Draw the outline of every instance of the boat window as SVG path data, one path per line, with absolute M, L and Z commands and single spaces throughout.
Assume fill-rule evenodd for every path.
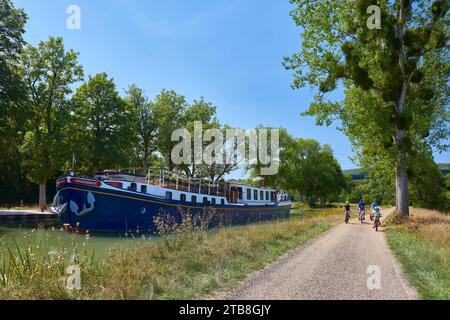
M 260 193 L 260 200 L 264 200 L 264 191 L 261 190 Z
M 203 197 L 203 203 L 206 204 L 208 203 L 208 198 L 207 197 Z
M 172 200 L 172 192 L 166 191 L 165 195 L 165 199 L 168 200 Z
M 216 203 L 216 199 L 214 198 L 213 197 L 211 201 L 212 205 L 215 205 Z
M 225 204 L 225 200 L 223 199 L 221 199 L 221 205 L 224 205 Z
M 246 193 L 247 195 L 247 200 L 251 200 L 251 189 L 247 189 Z
M 191 202 L 196 203 L 197 199 L 196 200 L 196 196 L 192 196 L 191 198 Z
M 147 193 L 147 186 L 145 185 L 141 185 L 141 192 L 143 193 Z
M 181 194 L 180 197 L 180 201 L 182 202 L 186 202 L 186 195 L 185 194 Z
M 269 193 L 270 192 L 266 191 L 266 200 L 269 201 L 270 200 L 269 197 Z
M 137 189 L 137 184 L 134 182 L 132 182 L 130 186 L 130 190 L 132 191 L 136 191 Z
M 254 200 L 258 200 L 258 193 L 256 189 L 254 191 Z

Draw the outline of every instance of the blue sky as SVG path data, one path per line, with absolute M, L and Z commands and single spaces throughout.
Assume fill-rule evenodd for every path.
M 162 89 L 172 89 L 185 96 L 189 101 L 202 97 L 216 105 L 219 121 L 238 127 L 251 128 L 259 124 L 284 127 L 296 137 L 312 138 L 331 145 L 337 158 L 344 169 L 357 167 L 349 158 L 353 154 L 347 138 L 334 127 L 317 127 L 313 118 L 300 117 L 300 113 L 307 109 L 315 91 L 311 87 L 293 91 L 290 86 L 292 75 L 282 67 L 282 57 L 290 55 L 298 50 L 301 41 L 300 32 L 289 16 L 290 4 L 288 0 L 176 0 L 69 0 L 13 0 L 15 5 L 25 9 L 29 17 L 24 38 L 34 45 L 50 36 L 63 36 L 67 48 L 80 52 L 79 61 L 84 66 L 85 77 L 100 72 L 105 72 L 112 77 L 121 93 L 129 84 L 136 83 L 152 98 Z M 81 30 L 66 29 L 67 7 L 73 4 L 81 8 Z M 449 162 L 450 153 L 434 155 L 437 162 Z M 342 97 L 342 92 L 337 92 L 333 95 L 338 99 Z

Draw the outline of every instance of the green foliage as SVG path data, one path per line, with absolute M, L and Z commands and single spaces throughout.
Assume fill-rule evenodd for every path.
M 199 121 L 202 125 L 202 135 L 204 134 L 205 130 L 214 128 L 219 130 L 220 125 L 216 117 L 216 106 L 209 102 L 205 101 L 203 97 L 198 100 L 194 100 L 183 112 L 180 120 L 182 127 L 188 130 L 193 140 L 194 138 L 194 122 Z M 221 166 L 217 165 L 197 164 L 193 161 L 193 165 L 185 165 L 177 166 L 177 168 L 185 172 L 187 176 L 193 177 L 197 176 L 202 177 L 209 177 L 212 175 L 214 180 L 216 174 L 215 173 L 219 171 Z M 191 147 L 191 154 L 194 158 L 194 145 L 192 142 Z M 203 148 L 209 143 L 203 141 Z
M 361 198 L 367 205 L 375 201 L 381 205 L 395 205 L 395 187 L 392 182 L 392 179 L 384 177 L 383 175 L 377 174 L 379 175 L 373 174 L 368 179 L 362 180 L 353 181 L 347 185 L 349 186 L 344 193 L 342 193 L 340 197 L 340 201 L 348 200 L 352 203 L 357 203 Z
M 48 42 L 40 42 L 37 48 L 27 44 L 22 55 L 22 75 L 26 84 L 28 121 L 27 122 L 27 131 L 21 149 L 23 156 L 23 164 L 29 177 L 33 182 L 42 184 L 52 177 L 67 156 L 64 153 L 64 146 L 63 129 L 68 117 L 68 107 L 65 99 L 71 91 L 71 85 L 80 80 L 83 74 L 82 68 L 77 61 L 78 54 L 71 50 L 65 50 L 62 38 L 49 38 Z
M 438 167 L 434 162 L 431 156 L 431 153 L 426 153 L 416 157 L 414 162 L 411 167 L 411 182 L 409 192 L 412 205 L 424 208 L 437 209 L 445 212 L 446 211 L 450 210 L 450 200 L 446 198 L 445 191 L 446 189 L 445 180 Z
M 449 173 L 445 175 L 445 184 L 448 191 L 450 191 L 450 173 Z
M 89 78 L 88 81 L 81 85 L 74 94 L 71 101 L 72 113 L 70 131 L 71 136 L 70 139 L 75 143 L 72 150 L 76 153 L 77 157 L 82 165 L 79 170 L 93 174 L 99 169 L 112 168 L 119 166 L 126 166 L 131 155 L 133 144 L 130 144 L 134 137 L 134 132 L 133 111 L 127 103 L 119 96 L 114 83 L 105 73 L 101 73 Z
M 409 175 L 410 179 L 409 190 L 410 201 L 412 206 L 425 208 L 436 209 L 443 211 L 448 211 L 450 207 L 450 200 L 446 194 L 446 187 L 445 180 L 438 167 L 434 162 L 431 155 L 431 151 L 427 150 L 421 150 L 414 158 L 410 159 L 410 166 Z M 395 189 L 394 178 L 395 172 L 388 166 L 383 166 L 379 163 L 370 170 L 366 180 L 356 180 L 349 184 L 350 188 L 345 193 L 341 195 L 341 201 L 346 198 L 352 202 L 358 201 L 362 197 L 365 202 L 376 200 L 380 203 L 394 205 L 395 203 Z
M 333 198 L 338 196 L 346 185 L 346 181 L 339 165 L 337 161 L 334 157 L 331 148 L 327 145 L 321 146 L 318 141 L 311 139 L 294 138 L 287 133 L 285 129 L 282 129 L 280 135 L 280 164 L 278 173 L 272 176 L 265 176 L 265 184 L 269 186 L 281 188 L 290 191 L 291 193 L 299 196 L 301 200 L 306 200 L 311 206 L 315 206 L 319 201 L 322 203 Z M 253 166 L 252 176 L 256 176 L 260 175 L 260 166 Z
M 25 196 L 32 188 L 26 180 L 23 170 L 20 166 L 21 158 L 19 147 L 23 137 L 27 113 L 24 104 L 26 97 L 24 93 L 24 84 L 21 78 L 19 66 L 20 56 L 24 43 L 23 37 L 24 27 L 27 17 L 23 10 L 15 8 L 13 4 L 10 0 L 1 0 L 0 5 L 0 115 L 0 193 L 2 202 L 9 204 L 16 203 L 20 200 L 31 200 Z M 18 181 L 17 177 L 20 177 L 20 182 Z
M 158 149 L 166 163 L 166 166 L 173 170 L 174 166 L 170 161 L 171 157 L 171 152 L 173 148 L 177 143 L 172 141 L 171 140 L 172 131 L 178 128 L 182 128 L 182 115 L 188 106 L 184 96 L 178 94 L 174 91 L 162 90 L 155 99 L 153 103 L 153 111 L 158 131 L 158 142 L 157 140 Z
M 153 105 L 152 103 L 145 94 L 143 90 L 134 85 L 132 85 L 128 88 L 126 100 L 129 105 L 129 108 L 134 117 L 134 127 L 133 129 L 136 134 L 136 140 L 134 144 L 134 155 L 138 165 L 143 168 L 149 168 L 153 157 L 153 153 L 157 150 L 157 129 L 158 129 L 153 111 Z
M 27 17 L 23 10 L 14 8 L 13 4 L 8 0 L 1 0 L 0 5 L 0 86 L 0 135 L 3 139 L 0 139 L 0 161 L 6 161 L 11 156 L 17 155 L 17 143 L 21 137 L 21 130 L 24 124 L 24 111 L 21 107 L 22 102 L 25 98 L 23 94 L 23 86 L 17 66 L 24 41 L 22 37 L 24 24 L 25 24 Z

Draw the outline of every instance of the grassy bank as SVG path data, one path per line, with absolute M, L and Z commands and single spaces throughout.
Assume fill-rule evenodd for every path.
M 205 297 L 216 289 L 233 287 L 250 272 L 261 268 L 287 251 L 300 245 L 328 230 L 342 220 L 342 214 L 339 208 L 313 212 L 303 219 L 296 219 L 220 229 L 210 232 L 186 232 L 175 237 L 169 236 L 154 244 L 138 246 L 134 248 L 112 250 L 108 257 L 101 259 L 96 259 L 89 250 L 88 240 L 86 245 L 62 248 L 57 253 L 47 254 L 44 245 L 31 243 L 27 246 L 3 249 L 3 257 L 4 263 L 0 263 L 0 299 L 185 299 L 192 299 Z M 65 270 L 71 263 L 81 267 L 81 290 L 65 290 Z
M 392 249 L 404 267 L 406 273 L 412 285 L 416 287 L 422 299 L 450 299 L 450 216 L 435 211 L 420 209 L 412 209 L 410 218 L 405 221 L 399 221 L 394 218 L 388 223 L 387 230 L 388 241 Z

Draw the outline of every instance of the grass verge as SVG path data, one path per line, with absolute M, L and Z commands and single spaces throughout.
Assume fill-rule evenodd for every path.
M 409 220 L 398 220 L 394 218 L 389 221 L 387 227 L 387 237 L 391 248 L 402 264 L 410 283 L 416 287 L 422 299 L 443 300 L 450 300 L 450 216 L 439 213 L 435 211 L 412 208 L 410 214 Z
M 212 232 L 197 231 L 173 237 L 169 236 L 159 243 L 132 248 L 112 250 L 109 256 L 103 259 L 94 259 L 87 248 L 63 248 L 51 256 L 44 251 L 42 245 L 31 244 L 23 247 L 3 249 L 3 262 L 0 261 L 0 299 L 194 299 L 203 298 L 217 289 L 231 288 L 251 272 L 259 269 L 284 253 L 330 229 L 342 220 L 342 213 L 340 209 L 328 209 L 314 212 L 303 219 L 295 219 L 219 229 Z M 81 290 L 65 290 L 66 268 L 72 264 L 78 265 L 81 270 Z

